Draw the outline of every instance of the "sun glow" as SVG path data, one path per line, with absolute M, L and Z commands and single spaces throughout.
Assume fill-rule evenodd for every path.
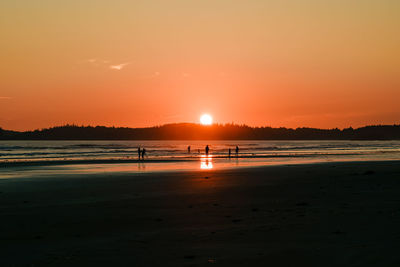
M 213 123 L 213 119 L 212 116 L 211 116 L 208 114 L 203 114 L 200 118 L 200 123 L 203 125 L 211 125 Z
M 211 156 L 205 155 L 201 155 L 200 160 L 200 169 L 204 170 L 208 170 L 213 169 L 213 167 L 212 156 L 210 155 Z

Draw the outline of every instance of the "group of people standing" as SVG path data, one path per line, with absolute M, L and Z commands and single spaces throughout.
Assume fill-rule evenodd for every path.
M 138 157 L 139 161 L 141 158 L 143 161 L 146 154 L 146 149 L 144 148 L 138 147 Z
M 205 153 L 207 157 L 208 156 L 210 149 L 209 145 L 206 145 L 205 149 Z M 236 157 L 238 157 L 239 151 L 239 147 L 237 146 L 236 145 L 235 150 Z M 232 150 L 230 147 L 228 150 L 228 157 L 230 158 L 232 155 Z M 188 153 L 190 154 L 191 152 L 191 148 L 190 144 L 187 148 Z M 199 148 L 198 153 L 200 153 L 200 149 Z
M 239 147 L 237 146 L 236 145 L 235 150 L 236 157 L 238 157 L 239 151 Z M 228 156 L 230 159 L 231 155 L 232 152 L 230 147 L 228 150 Z
M 144 160 L 146 153 L 146 149 L 144 148 L 138 147 L 138 160 Z M 209 145 L 206 145 L 205 149 L 205 153 L 207 157 L 208 156 L 210 151 L 210 149 Z M 237 146 L 236 145 L 235 150 L 236 157 L 238 157 L 239 151 L 239 147 Z M 232 156 L 232 150 L 230 147 L 228 150 L 228 157 L 231 158 Z M 191 152 L 191 148 L 190 144 L 187 148 L 188 153 L 190 154 Z M 198 153 L 200 153 L 200 149 L 198 149 Z

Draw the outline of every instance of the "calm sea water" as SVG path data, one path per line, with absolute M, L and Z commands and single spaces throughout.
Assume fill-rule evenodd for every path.
M 42 169 L 49 163 L 73 162 L 74 164 L 65 168 L 76 171 L 77 170 L 142 171 L 186 169 L 194 169 L 198 168 L 205 169 L 226 167 L 311 162 L 366 160 L 400 160 L 400 141 L 253 141 L 248 141 L 0 141 L 0 175 L 9 176 L 12 168 L 15 175 L 16 167 L 9 162 L 20 162 L 18 170 L 26 170 L 23 163 L 41 162 L 28 170 Z M 136 164 L 132 163 L 137 159 L 137 150 L 138 146 L 146 148 L 146 158 L 144 162 Z M 210 145 L 210 153 L 207 158 L 204 154 L 204 149 L 206 145 Z M 232 149 L 232 158 L 228 158 L 228 148 Z M 235 150 L 236 145 L 240 150 L 236 157 Z M 186 150 L 189 145 L 191 146 L 191 154 Z M 53 166 L 48 168 L 53 170 L 57 168 Z M 117 164 L 103 164 L 113 162 Z

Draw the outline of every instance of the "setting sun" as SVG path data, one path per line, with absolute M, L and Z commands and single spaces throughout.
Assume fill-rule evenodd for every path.
M 208 114 L 203 114 L 200 118 L 200 123 L 203 125 L 211 125 L 213 123 L 213 119 L 212 116 L 211 116 Z

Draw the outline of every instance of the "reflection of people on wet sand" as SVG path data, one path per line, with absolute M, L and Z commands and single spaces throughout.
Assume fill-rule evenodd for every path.
M 231 148 L 229 148 L 228 153 L 228 157 L 231 158 Z
M 143 162 L 139 162 L 138 165 L 138 170 L 142 171 L 145 170 L 145 166 Z
M 191 146 L 189 145 L 187 148 L 188 153 L 190 154 L 191 150 Z
M 209 153 L 209 148 L 208 144 L 205 148 L 205 154 L 208 155 Z
M 142 156 L 142 159 L 143 161 L 146 153 L 146 149 L 144 147 L 142 150 L 142 154 L 141 152 Z
M 138 160 L 140 160 L 141 156 L 141 149 L 142 148 L 138 147 Z

